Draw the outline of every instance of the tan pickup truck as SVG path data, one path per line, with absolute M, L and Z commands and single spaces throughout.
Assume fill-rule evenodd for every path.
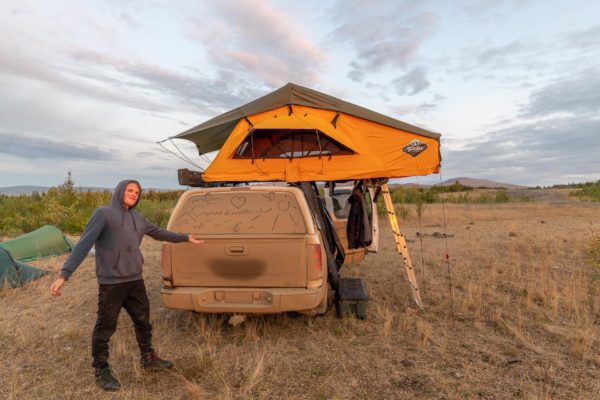
M 190 233 L 205 241 L 202 245 L 164 243 L 162 253 L 163 303 L 170 308 L 219 313 L 274 313 L 294 311 L 310 314 L 324 314 L 327 310 L 329 287 L 328 280 L 337 280 L 337 269 L 332 276 L 333 242 L 324 229 L 322 222 L 303 189 L 298 187 L 259 186 L 219 187 L 194 189 L 184 192 L 174 210 L 168 225 L 169 230 Z

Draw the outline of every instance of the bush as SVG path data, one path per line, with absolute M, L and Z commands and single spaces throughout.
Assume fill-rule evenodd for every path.
M 456 182 L 452 185 L 446 186 L 418 187 L 414 186 L 408 187 L 395 187 L 390 190 L 390 195 L 395 205 L 411 204 L 415 205 L 417 214 L 422 213 L 426 204 L 445 202 L 473 204 L 498 203 L 505 203 L 511 201 L 505 188 L 498 188 L 493 192 L 488 192 L 482 193 L 478 192 L 474 192 L 472 187 L 465 186 Z M 531 199 L 520 198 L 514 201 L 526 201 Z M 384 203 L 381 201 L 378 206 L 384 207 Z M 454 193 L 451 195 L 441 196 L 445 193 Z
M 578 185 L 579 189 L 571 193 L 574 196 L 578 197 L 583 200 L 600 201 L 600 180 L 594 182 L 588 182 Z
M 588 255 L 590 264 L 596 268 L 600 269 L 600 234 L 597 234 L 591 239 L 588 250 Z
M 47 193 L 40 194 L 34 191 L 31 196 L 0 196 L 0 235 L 14 236 L 29 232 L 46 225 L 52 225 L 64 232 L 76 235 L 82 232 L 95 209 L 100 206 L 109 204 L 112 197 L 112 192 L 108 190 L 97 192 L 88 191 L 84 192 L 76 190 L 70 172 L 65 181 L 59 186 L 50 188 Z M 165 228 L 173 208 L 183 191 L 170 191 L 164 192 L 151 190 L 142 194 L 142 198 L 136 210 L 142 214 L 150 221 Z

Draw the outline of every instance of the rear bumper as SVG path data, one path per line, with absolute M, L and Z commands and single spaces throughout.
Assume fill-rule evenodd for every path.
M 316 309 L 327 297 L 327 284 L 317 288 L 213 288 L 181 287 L 170 289 L 162 289 L 161 294 L 164 305 L 169 308 L 211 313 L 223 313 L 227 312 L 238 313 L 277 313 L 291 311 L 306 311 Z

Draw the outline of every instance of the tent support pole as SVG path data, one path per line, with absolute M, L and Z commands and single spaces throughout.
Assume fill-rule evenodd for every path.
M 421 310 L 423 309 L 423 305 L 411 260 L 404 235 L 401 234 L 398 221 L 387 183 L 381 184 L 381 192 L 383 195 L 388 216 L 393 233 L 397 251 L 402 258 L 405 266 L 409 283 L 412 291 L 413 297 L 416 303 Z

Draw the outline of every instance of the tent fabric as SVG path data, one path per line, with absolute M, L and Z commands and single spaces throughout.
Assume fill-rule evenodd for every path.
M 284 86 L 268 94 L 242 106 L 222 114 L 175 136 L 175 138 L 187 139 L 195 143 L 200 154 L 218 150 L 222 147 L 231 132 L 241 119 L 259 113 L 290 105 L 297 105 L 332 111 L 355 116 L 362 119 L 384 125 L 414 134 L 439 140 L 440 134 L 428 131 L 351 103 L 342 100 L 318 91 L 291 83 Z
M 70 251 L 75 245 L 67 238 L 66 238 L 60 230 L 53 226 L 48 225 L 31 232 L 0 244 L 0 248 L 2 248 L 9 252 L 14 259 L 22 261 L 28 261 L 62 254 Z
M 7 287 L 15 288 L 48 274 L 49 272 L 35 268 L 19 261 L 15 261 L 8 251 L 0 247 L 0 289 Z
M 389 178 L 422 175 L 438 172 L 440 163 L 439 150 L 439 139 L 402 131 L 390 126 L 375 123 L 350 115 L 338 114 L 335 127 L 331 122 L 336 116 L 338 112 L 302 106 L 293 106 L 291 115 L 287 106 L 278 109 L 252 115 L 240 120 L 203 176 L 206 181 L 268 181 L 279 180 L 291 182 L 364 179 L 385 177 Z M 235 158 L 236 151 L 253 129 L 315 129 L 349 149 L 354 153 L 330 157 L 326 155 L 300 158 L 263 158 L 247 159 Z M 424 150 L 415 155 L 408 154 L 407 150 L 413 143 L 419 143 Z
M 195 142 L 200 153 L 221 149 L 203 176 L 205 181 L 285 181 L 292 182 L 342 180 L 403 177 L 428 174 L 438 172 L 440 167 L 439 134 L 419 128 L 313 90 L 292 84 L 287 85 L 250 103 L 208 121 L 177 136 Z M 266 130 L 280 131 L 293 130 L 315 130 L 351 151 L 341 155 L 313 154 L 309 157 L 296 158 L 236 157 L 241 145 L 248 142 L 248 136 Z M 296 149 L 290 148 L 282 153 L 294 154 Z

